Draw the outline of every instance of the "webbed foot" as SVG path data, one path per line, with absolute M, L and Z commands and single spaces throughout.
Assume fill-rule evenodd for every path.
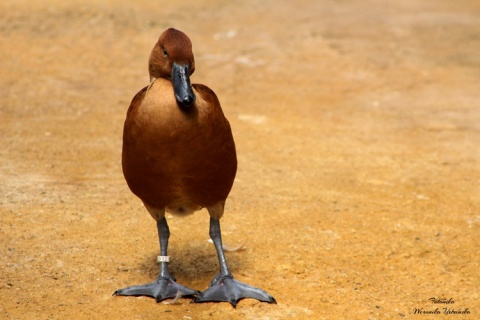
M 229 276 L 218 277 L 213 280 L 209 288 L 196 297 L 197 298 L 193 301 L 198 303 L 203 302 L 230 302 L 235 308 L 239 300 L 246 298 L 252 298 L 263 302 L 274 303 L 276 304 L 276 300 L 269 294 L 263 290 L 246 284 L 239 281 L 228 275 Z
M 176 297 L 179 290 L 182 297 L 189 297 L 193 298 L 200 294 L 200 292 L 196 290 L 193 290 L 177 283 L 173 279 L 169 278 L 160 278 L 155 281 L 147 284 L 131 286 L 129 287 L 117 290 L 112 295 L 125 296 L 148 296 L 156 299 L 157 302 L 167 299 Z

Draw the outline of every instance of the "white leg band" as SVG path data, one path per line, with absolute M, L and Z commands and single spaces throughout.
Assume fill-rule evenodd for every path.
M 166 263 L 170 262 L 170 257 L 168 256 L 157 256 L 157 262 L 161 263 L 164 262 L 168 262 Z

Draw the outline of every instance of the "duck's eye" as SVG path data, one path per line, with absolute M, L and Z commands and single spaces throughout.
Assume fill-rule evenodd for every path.
M 169 56 L 168 55 L 168 53 L 166 49 L 164 48 L 163 47 L 163 52 L 165 57 Z

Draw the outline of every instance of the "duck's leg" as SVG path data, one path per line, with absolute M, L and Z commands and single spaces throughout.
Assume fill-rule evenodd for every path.
M 160 261 L 160 272 L 155 282 L 142 285 L 138 285 L 116 290 L 113 295 L 130 296 L 147 296 L 155 298 L 157 302 L 159 302 L 165 299 L 177 297 L 176 296 L 179 290 L 181 295 L 181 296 L 192 297 L 197 296 L 200 292 L 188 288 L 177 283 L 175 278 L 169 273 L 167 257 L 168 240 L 170 235 L 169 228 L 165 216 L 157 221 L 157 225 L 160 245 L 160 251 L 161 257 L 165 257 L 161 263 Z
M 211 282 L 208 289 L 196 298 L 194 302 L 218 302 L 223 301 L 231 303 L 235 308 L 239 300 L 246 298 L 251 298 L 270 303 L 276 303 L 275 299 L 268 293 L 260 289 L 241 282 L 234 279 L 228 267 L 224 253 L 221 236 L 220 224 L 219 220 L 211 217 L 210 220 L 210 236 L 215 246 L 217 253 L 220 266 L 220 272 Z

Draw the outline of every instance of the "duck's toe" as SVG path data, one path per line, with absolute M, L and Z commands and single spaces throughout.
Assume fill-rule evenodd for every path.
M 155 281 L 147 284 L 131 286 L 129 287 L 117 290 L 112 295 L 125 296 L 148 296 L 156 299 L 157 302 L 159 302 L 166 299 L 178 297 L 179 293 L 183 297 L 188 297 L 193 298 L 200 294 L 200 292 L 196 290 L 193 290 L 177 283 L 172 279 L 164 279 L 160 278 Z
M 275 298 L 263 290 L 238 281 L 231 276 L 226 276 L 214 279 L 213 283 L 210 287 L 195 298 L 194 302 L 230 302 L 235 308 L 239 300 L 246 298 L 252 298 L 264 302 L 273 303 L 277 304 Z

